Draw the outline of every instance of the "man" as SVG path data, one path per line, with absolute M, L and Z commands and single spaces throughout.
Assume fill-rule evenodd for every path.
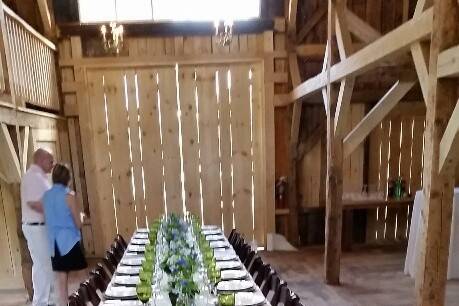
M 51 186 L 47 175 L 51 172 L 54 163 L 54 159 L 52 155 L 43 149 L 38 149 L 33 156 L 33 163 L 22 178 L 21 187 L 22 228 L 32 260 L 32 279 L 34 292 L 32 306 L 45 306 L 55 304 L 51 300 L 51 293 L 54 279 L 52 269 L 47 237 L 47 233 L 44 221 L 43 208 L 41 201 L 44 194 Z

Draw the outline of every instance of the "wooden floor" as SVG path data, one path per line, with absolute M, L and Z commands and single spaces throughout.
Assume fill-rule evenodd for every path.
M 305 306 L 369 306 L 412 306 L 414 301 L 414 281 L 403 274 L 403 270 L 405 253 L 399 251 L 395 252 L 379 251 L 360 251 L 344 254 L 342 262 L 342 286 L 336 287 L 328 286 L 323 283 L 323 251 L 319 249 L 304 249 L 298 252 L 280 252 L 262 253 L 262 257 L 275 268 L 288 283 L 290 288 L 298 294 Z M 0 301 L 2 306 L 22 306 L 27 305 L 25 292 L 20 290 L 12 291 L 0 290 Z M 447 306 L 458 306 L 459 296 L 459 281 L 449 281 L 447 291 Z M 73 279 L 70 287 L 77 288 L 81 280 Z
M 369 306 L 410 306 L 414 304 L 414 280 L 403 274 L 405 252 L 371 251 L 360 251 L 343 254 L 341 279 L 343 284 L 337 287 L 325 285 L 323 281 L 323 251 L 316 249 L 305 249 L 297 252 L 274 252 L 262 254 L 264 261 L 270 263 L 288 283 L 290 288 L 296 292 L 305 306 Z M 449 281 L 447 288 L 447 306 L 459 305 L 459 281 Z

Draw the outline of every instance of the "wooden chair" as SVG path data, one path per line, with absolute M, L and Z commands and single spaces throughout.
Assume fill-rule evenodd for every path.
M 110 263 L 111 264 L 116 268 L 119 262 L 119 261 L 113 252 L 114 251 L 108 250 L 106 252 L 106 257 L 107 259 Z
M 85 303 L 77 292 L 74 292 L 69 298 L 68 306 L 86 306 L 86 304 Z
M 243 246 L 240 255 L 238 255 L 242 263 L 243 262 L 247 259 L 247 258 L 250 252 L 251 252 L 251 247 L 247 244 Z
M 106 257 L 102 259 L 103 262 L 108 271 L 113 275 L 116 269 L 116 265 L 112 264 L 112 262 L 107 258 L 107 254 L 106 253 Z
M 124 255 L 124 250 L 120 242 L 116 241 L 114 241 L 111 246 L 109 252 L 111 252 L 115 257 L 117 261 L 118 264 L 119 262 Z
M 250 251 L 247 257 L 244 261 L 243 263 L 247 270 L 249 268 L 256 254 L 256 252 L 252 250 L 253 251 Z
M 92 276 L 88 279 L 88 280 L 81 284 L 81 286 L 87 292 L 89 303 L 90 301 L 93 306 L 97 306 L 101 302 L 101 298 L 97 292 L 97 287 Z
M 271 273 L 273 273 L 273 272 L 270 265 L 268 264 L 262 264 L 261 267 L 260 266 L 257 270 L 256 278 L 255 276 L 254 281 L 260 288 L 264 282 L 267 282 L 270 277 Z
M 234 237 L 234 236 L 236 233 L 236 229 L 232 229 L 228 237 L 228 241 L 232 244 Z
M 252 263 L 249 267 L 248 270 L 250 274 L 254 277 L 256 276 L 255 273 L 262 267 L 263 263 L 262 259 L 257 255 L 256 255 Z
M 123 237 L 122 235 L 118 234 L 117 235 L 115 239 L 115 241 L 118 241 L 121 245 L 123 248 L 123 252 L 127 247 L 127 243 Z
M 98 266 L 98 267 L 90 272 L 91 277 L 92 276 L 94 276 L 95 281 L 99 284 L 96 285 L 102 289 L 100 290 L 104 292 L 110 282 L 110 278 L 102 266 Z
M 287 283 L 280 278 L 276 272 L 274 272 L 270 275 L 270 279 L 269 283 L 266 283 L 261 290 L 264 295 L 269 302 L 270 302 L 272 306 L 276 306 L 278 304 L 281 291 L 281 287 L 286 286 L 287 286 Z
M 287 286 L 281 286 L 280 291 L 279 299 L 278 304 L 280 303 L 282 305 L 287 306 L 291 306 L 293 305 L 293 301 L 292 294 L 290 290 Z

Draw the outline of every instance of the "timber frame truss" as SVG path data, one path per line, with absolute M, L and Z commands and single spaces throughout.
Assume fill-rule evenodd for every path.
M 296 194 L 296 165 L 298 153 L 298 139 L 301 117 L 302 103 L 308 103 L 308 98 L 317 93 L 322 94 L 327 121 L 326 229 L 325 256 L 325 281 L 330 284 L 339 284 L 341 248 L 342 200 L 342 160 L 352 153 L 384 118 L 405 96 L 418 81 L 426 106 L 426 144 L 424 156 L 424 195 L 426 200 L 422 219 L 425 229 L 422 236 L 422 251 L 417 263 L 416 292 L 416 305 L 443 305 L 446 279 L 454 181 L 454 171 L 459 159 L 459 108 L 457 79 L 459 75 L 459 5 L 457 0 L 418 0 L 412 18 L 408 19 L 409 0 L 404 0 L 404 23 L 388 33 L 383 35 L 347 8 L 346 0 L 328 0 L 328 5 L 320 6 L 299 32 L 296 28 L 296 16 L 298 0 L 289 0 L 287 16 L 287 30 L 289 41 L 289 67 L 293 88 L 283 105 L 293 104 L 293 111 L 290 135 L 290 175 L 289 194 Z M 346 135 L 343 130 L 348 114 L 356 77 L 387 62 L 404 56 L 412 58 L 417 77 L 400 78 L 352 130 Z M 312 46 L 298 45 L 322 18 L 328 15 L 327 44 L 323 51 L 324 56 L 322 72 L 304 81 L 301 81 L 297 58 L 309 52 Z M 295 243 L 298 237 L 296 197 L 292 195 L 289 199 L 290 217 L 289 239 Z M 351 33 L 366 45 L 352 43 Z M 336 49 L 339 56 L 338 61 L 332 57 Z

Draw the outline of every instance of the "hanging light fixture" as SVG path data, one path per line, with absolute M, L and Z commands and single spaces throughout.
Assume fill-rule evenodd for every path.
M 232 40 L 233 34 L 233 24 L 234 24 L 232 20 L 226 20 L 223 22 L 218 21 L 220 20 L 216 20 L 214 24 L 215 28 L 215 34 L 218 38 L 218 42 L 223 46 L 229 46 Z
M 114 22 L 110 22 L 109 27 L 102 25 L 100 29 L 101 32 L 104 49 L 107 53 L 115 54 L 119 54 L 122 49 L 124 44 L 123 41 L 124 30 L 123 25 L 117 23 L 113 21 Z

